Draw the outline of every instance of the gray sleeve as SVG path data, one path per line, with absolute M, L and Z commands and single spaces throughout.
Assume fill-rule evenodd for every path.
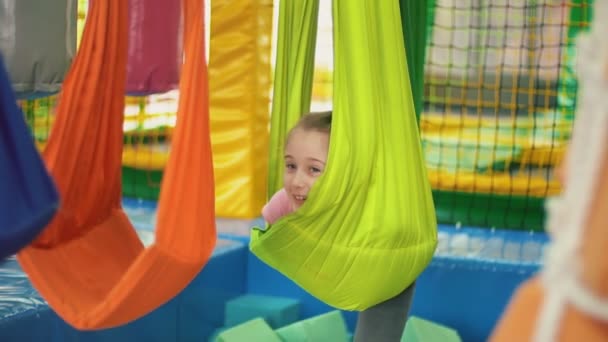
M 378 304 L 370 308 L 359 313 L 354 336 L 354 342 L 393 342 L 400 341 L 407 321 L 414 293 L 415 283 L 413 283 L 400 294 L 384 302 Z

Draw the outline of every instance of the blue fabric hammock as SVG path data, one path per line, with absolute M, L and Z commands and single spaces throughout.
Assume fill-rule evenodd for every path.
M 31 242 L 51 220 L 55 213 L 58 206 L 59 198 L 54 184 L 35 146 L 21 110 L 17 104 L 15 94 L 13 90 L 2 58 L 0 56 L 0 259 L 14 254 Z

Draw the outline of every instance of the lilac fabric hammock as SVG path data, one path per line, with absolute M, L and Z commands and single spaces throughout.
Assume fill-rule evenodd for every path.
M 181 4 L 179 0 L 129 0 L 129 44 L 127 74 L 127 93 L 140 95 L 166 92 L 177 88 L 179 77 L 179 67 L 182 63 L 181 28 Z

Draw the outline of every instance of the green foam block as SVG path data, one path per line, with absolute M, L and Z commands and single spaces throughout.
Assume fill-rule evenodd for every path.
M 458 334 L 455 330 L 433 322 L 413 316 L 409 318 L 400 342 L 461 342 L 460 336 Z
M 223 327 L 216 329 L 209 338 L 208 341 L 209 342 L 214 342 L 219 341 L 219 335 L 223 332 L 229 329 L 231 329 L 227 327 Z
M 302 342 L 319 341 L 348 342 L 349 338 L 346 326 L 341 313 L 337 310 L 331 312 L 300 321 L 276 330 L 276 332 L 283 342 Z
M 256 318 L 262 318 L 274 329 L 280 328 L 287 325 L 298 321 L 300 303 L 296 299 L 273 296 L 254 295 L 248 294 L 232 299 L 226 303 L 224 326 L 230 327 L 250 320 Z
M 215 340 L 215 342 L 282 342 L 279 337 L 265 321 L 263 318 L 257 318 L 241 324 L 225 330 L 219 334 Z

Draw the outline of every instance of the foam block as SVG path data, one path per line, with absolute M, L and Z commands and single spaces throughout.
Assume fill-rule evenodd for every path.
M 210 342 L 214 342 L 219 341 L 219 336 L 224 332 L 230 329 L 230 328 L 225 327 L 221 327 L 221 328 L 216 329 L 211 335 L 208 340 Z
M 256 318 L 221 332 L 213 342 L 283 342 L 267 323 L 261 318 Z
M 439 324 L 413 316 L 408 319 L 408 320 L 401 339 L 401 342 L 461 342 L 461 338 L 455 330 Z
M 320 341 L 345 342 L 349 342 L 349 335 L 347 331 L 346 325 L 340 311 L 337 310 L 324 314 L 300 321 L 276 330 L 277 335 L 285 342 L 297 342 Z
M 255 295 L 244 295 L 231 300 L 226 303 L 224 327 L 234 326 L 258 317 L 264 318 L 269 325 L 274 329 L 276 329 L 295 322 L 299 319 L 299 301 L 289 298 Z

